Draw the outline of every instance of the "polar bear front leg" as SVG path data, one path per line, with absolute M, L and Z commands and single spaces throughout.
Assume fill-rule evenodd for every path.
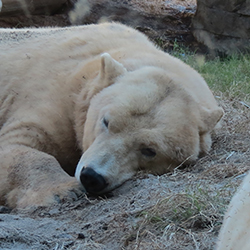
M 11 207 L 25 208 L 32 206 L 45 206 L 53 203 L 61 199 L 70 194 L 71 191 L 77 192 L 81 192 L 78 184 L 74 177 L 71 177 L 64 172 L 60 165 L 54 157 L 43 152 L 21 145 L 17 145 L 13 146 L 8 146 L 4 148 L 0 148 L 0 201 L 5 203 Z

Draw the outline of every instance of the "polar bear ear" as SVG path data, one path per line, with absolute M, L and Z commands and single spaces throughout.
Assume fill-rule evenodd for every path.
M 112 84 L 115 82 L 116 78 L 123 74 L 127 72 L 127 71 L 123 65 L 111 57 L 108 53 L 105 53 L 101 55 L 101 67 L 100 78 L 103 80 L 107 81 L 108 85 Z
M 215 127 L 216 125 L 221 119 L 224 113 L 222 108 L 218 108 L 215 110 L 209 110 L 203 107 L 202 107 L 200 111 L 201 117 L 201 123 L 199 128 L 200 132 L 200 133 L 204 133 L 212 131 Z

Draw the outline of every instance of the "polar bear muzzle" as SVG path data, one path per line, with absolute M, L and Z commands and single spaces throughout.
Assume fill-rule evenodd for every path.
M 83 168 L 80 175 L 80 180 L 82 184 L 88 193 L 93 194 L 95 194 L 102 193 L 102 192 L 108 185 L 103 176 L 95 172 L 92 168 L 88 167 L 87 168 Z

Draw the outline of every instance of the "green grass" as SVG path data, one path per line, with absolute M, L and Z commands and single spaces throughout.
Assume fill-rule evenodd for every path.
M 208 59 L 203 55 L 199 55 L 189 51 L 186 49 L 175 45 L 172 54 L 191 66 L 199 72 L 204 78 L 212 90 L 216 92 L 220 92 L 224 95 L 229 98 L 236 98 L 245 101 L 250 102 L 250 55 L 248 54 L 242 55 L 244 54 L 227 57 L 222 59 L 218 57 L 214 59 Z

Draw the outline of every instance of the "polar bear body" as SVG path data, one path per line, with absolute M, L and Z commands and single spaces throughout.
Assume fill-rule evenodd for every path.
M 239 249 L 244 250 L 248 250 L 250 245 L 250 215 L 249 211 L 250 203 L 250 172 L 244 179 L 238 190 L 231 200 L 227 213 L 225 215 L 222 227 L 220 232 L 217 246 L 216 250 L 237 250 Z
M 71 176 L 75 175 L 79 182 L 83 183 L 86 190 L 91 193 L 100 193 L 110 191 L 132 176 L 140 168 L 156 173 L 166 172 L 184 162 L 194 161 L 200 153 L 207 152 L 211 145 L 210 133 L 223 114 L 203 78 L 194 70 L 179 60 L 159 50 L 141 33 L 123 25 L 114 23 L 63 28 L 27 29 L 18 30 L 8 29 L 0 29 L 0 53 L 1 57 L 0 78 L 0 190 L 1 200 L 13 207 L 24 207 L 32 205 L 43 205 L 54 201 L 54 195 L 64 196 L 71 188 L 78 188 L 75 179 L 66 174 L 61 167 Z

